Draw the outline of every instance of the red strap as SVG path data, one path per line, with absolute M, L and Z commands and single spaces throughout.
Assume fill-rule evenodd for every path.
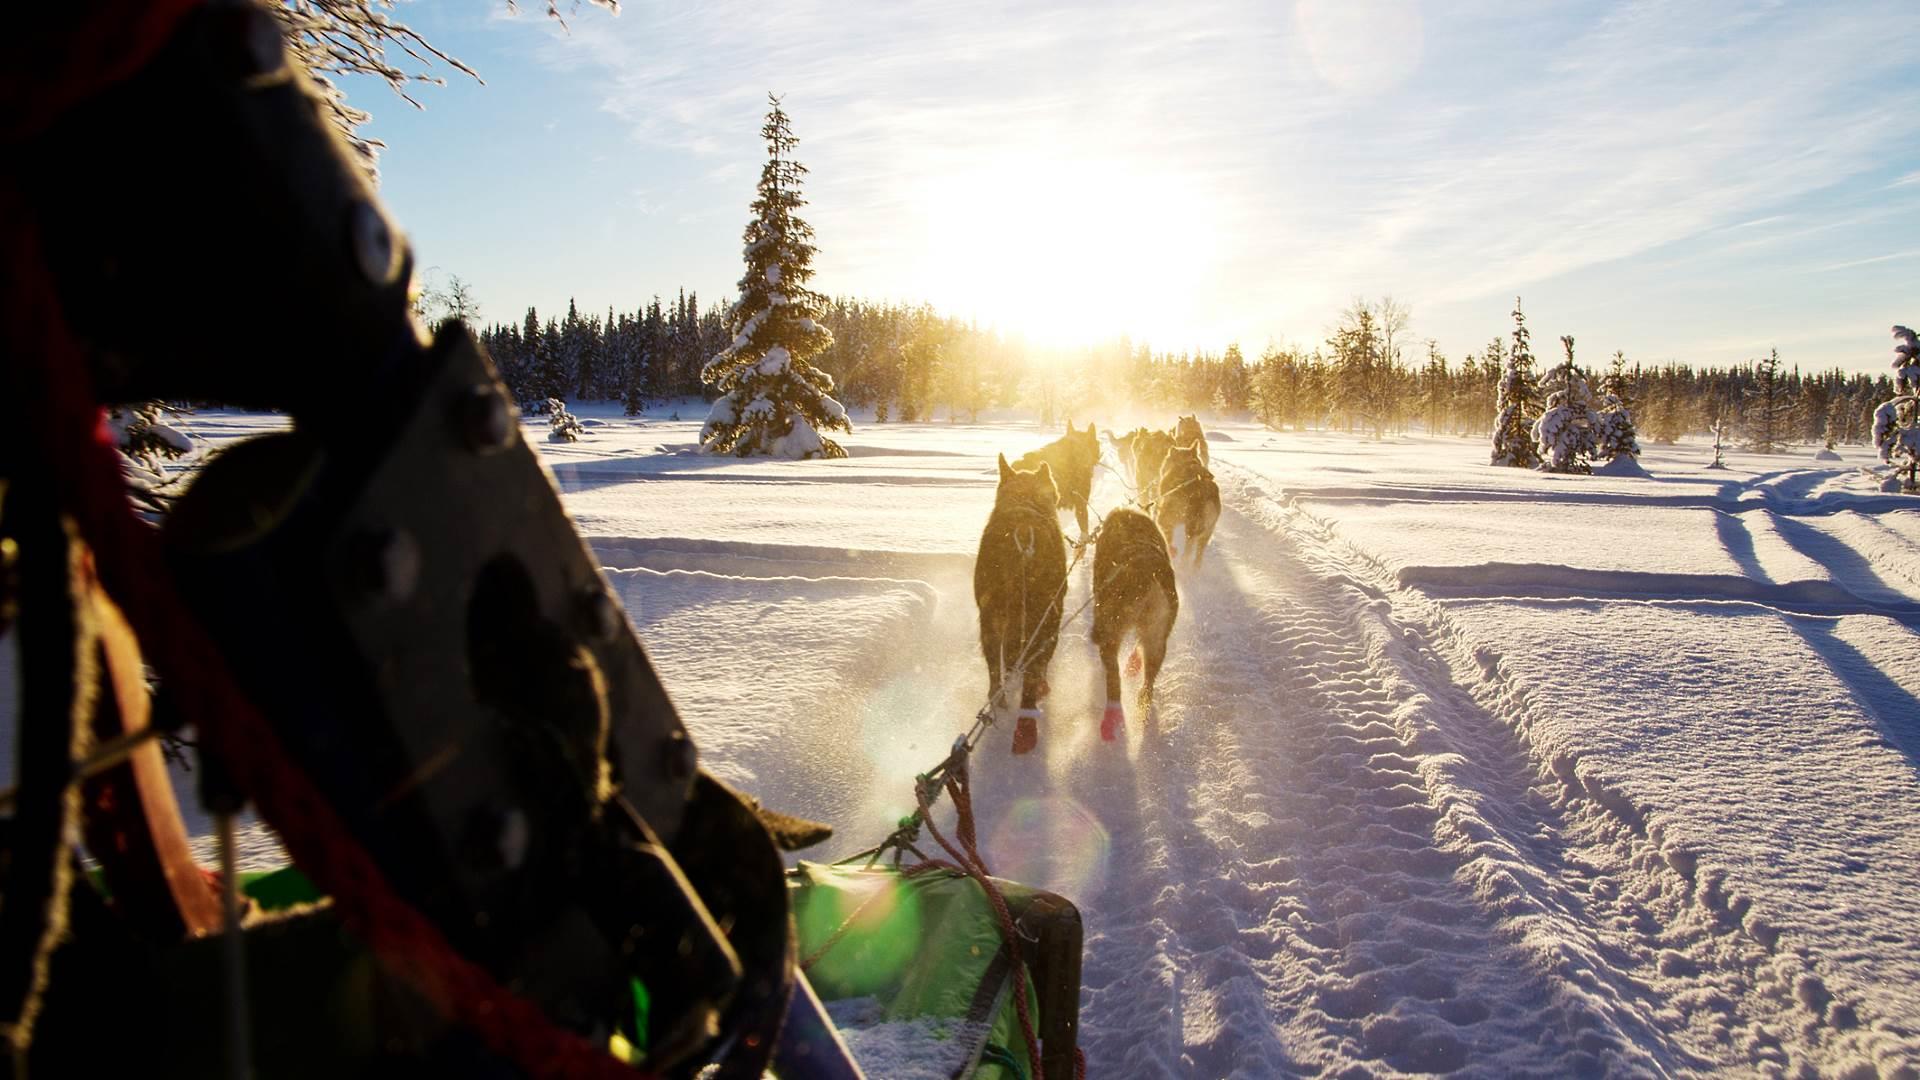
M 975 842 L 975 827 L 968 778 L 963 758 L 957 767 L 950 765 L 944 781 L 957 809 L 956 830 L 964 850 L 957 849 L 939 830 L 924 786 L 917 786 L 917 795 L 925 826 L 930 834 L 964 871 L 980 885 L 993 910 L 1015 966 L 1013 986 L 1015 1007 L 1024 1041 L 1037 1074 L 1043 1069 L 1040 1042 L 1035 1032 L 1027 987 L 1026 967 L 1020 956 L 1019 939 L 1006 900 L 990 876 Z
M 9 286 L 0 293 L 0 335 L 18 394 L 10 399 L 28 415 L 26 456 L 50 473 L 96 558 L 102 581 L 126 614 L 187 718 L 284 840 L 296 861 L 331 898 L 343 922 L 393 974 L 530 1076 L 634 1078 L 637 1074 L 585 1039 L 552 1024 L 536 1005 L 505 990 L 485 971 L 458 953 L 432 923 L 394 893 L 377 867 L 236 685 L 220 651 L 192 616 L 174 587 L 155 531 L 136 520 L 128 503 L 115 452 L 106 439 L 82 350 L 70 333 L 47 269 L 33 216 L 10 179 L 0 179 L 0 267 Z M 60 40 L 30 40 L 8 54 L 0 81 L 0 146 L 12 145 L 48 127 L 67 110 L 133 75 L 158 51 L 198 0 L 99 3 L 83 16 L 62 15 Z

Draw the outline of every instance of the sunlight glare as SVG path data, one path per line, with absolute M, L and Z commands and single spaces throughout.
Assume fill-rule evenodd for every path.
M 927 235 L 919 278 L 937 307 L 967 314 L 1047 348 L 1103 340 L 1121 332 L 1160 343 L 1185 339 L 1199 320 L 1220 246 L 1217 201 L 1198 179 L 1118 161 L 1072 157 L 1059 150 L 1007 155 L 972 169 L 933 171 L 942 178 L 927 195 Z
M 955 714 L 943 688 L 931 683 L 917 669 L 889 679 L 874 690 L 861 705 L 859 745 L 871 767 L 876 787 L 874 794 L 884 827 L 891 829 L 902 816 L 912 811 L 912 777 L 946 754 L 950 737 L 940 725 L 952 720 Z

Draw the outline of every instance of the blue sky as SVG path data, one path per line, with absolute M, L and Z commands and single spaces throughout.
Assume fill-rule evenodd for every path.
M 1353 297 L 1391 294 L 1412 306 L 1414 331 L 1456 358 L 1508 330 L 1513 296 L 1523 295 L 1537 346 L 1571 332 L 1587 362 L 1621 349 L 1642 362 L 1738 363 L 1774 346 L 1802 369 L 1882 370 L 1891 348 L 1888 326 L 1920 318 L 1920 78 L 1913 74 L 1920 5 L 1908 0 L 1831 3 L 1418 3 L 1413 0 L 1067 4 L 624 2 L 619 16 L 581 6 L 563 29 L 533 10 L 485 13 L 469 0 L 403 2 L 396 14 L 486 78 L 423 89 L 418 112 L 371 82 L 347 86 L 385 142 L 382 194 L 413 238 L 421 265 L 470 280 L 489 319 L 517 319 L 527 307 L 629 310 L 685 284 L 710 301 L 729 294 L 740 273 L 738 242 L 763 151 L 757 132 L 768 90 L 781 92 L 799 135 L 819 253 L 815 285 L 827 293 L 922 301 L 1057 345 L 1127 334 L 1169 350 L 1318 342 Z

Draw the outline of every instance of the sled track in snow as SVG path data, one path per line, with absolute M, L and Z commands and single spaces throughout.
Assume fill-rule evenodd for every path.
M 1443 856 L 1451 862 L 1446 884 L 1469 890 L 1472 914 L 1492 921 L 1492 952 L 1467 959 L 1452 992 L 1456 1011 L 1483 991 L 1485 1003 L 1535 1001 L 1539 1011 L 1511 1032 L 1526 1050 L 1475 1039 L 1505 1026 L 1497 1015 L 1460 1032 L 1470 1070 L 1495 1073 L 1694 1072 L 1728 1069 L 1770 1072 L 1809 1066 L 1827 1073 L 1880 1064 L 1897 1069 L 1901 1053 L 1863 1025 L 1858 1005 L 1836 998 L 1745 898 L 1728 893 L 1722 875 L 1663 838 L 1640 810 L 1575 760 L 1543 760 L 1531 750 L 1525 689 L 1508 680 L 1496 655 L 1474 646 L 1433 601 L 1401 588 L 1389 570 L 1349 544 L 1327 523 L 1266 493 L 1262 481 L 1232 466 L 1217 467 L 1229 506 L 1257 523 L 1276 549 L 1267 561 L 1294 579 L 1299 610 L 1279 620 L 1275 663 L 1291 667 L 1289 678 L 1331 704 L 1384 713 L 1357 743 L 1333 725 L 1323 738 L 1338 754 L 1324 778 L 1406 771 L 1420 800 L 1398 808 L 1401 836 L 1428 839 L 1409 862 L 1416 867 Z M 1402 881 L 1367 876 L 1360 916 L 1336 923 L 1385 930 L 1389 953 L 1401 953 L 1430 935 L 1396 933 L 1393 894 Z M 1404 1002 L 1375 1001 L 1368 1023 L 1425 1010 Z M 1407 989 L 1390 975 L 1376 976 L 1391 994 Z M 1391 1068 L 1426 1066 L 1381 1055 Z
M 1430 701 L 1396 677 L 1381 650 L 1374 601 L 1351 586 L 1312 575 L 1286 542 L 1230 509 L 1217 536 L 1214 565 L 1186 580 L 1185 621 L 1161 687 L 1165 740 L 1142 742 L 1132 763 L 1097 745 L 1078 792 L 1114 829 L 1116 865 L 1132 862 L 1137 879 L 1109 889 L 1116 903 L 1090 898 L 1085 1037 L 1096 1075 L 1269 1076 L 1276 1074 L 1470 1072 L 1576 1075 L 1608 1071 L 1660 1072 L 1701 1062 L 1666 1042 L 1642 1011 L 1621 1007 L 1619 993 L 1571 992 L 1547 944 L 1516 932 L 1547 872 L 1501 847 L 1479 810 L 1448 796 L 1446 773 L 1461 749 L 1434 747 L 1420 724 Z M 1481 768 L 1514 770 L 1514 761 Z
M 1526 693 L 1428 598 L 1244 470 L 1215 462 L 1227 505 L 1204 569 L 1181 572 L 1182 609 L 1160 688 L 1160 735 L 1148 738 L 1130 702 L 1125 744 L 1098 742 L 1099 668 L 1082 619 L 1066 627 L 1051 671 L 1052 693 L 1038 753 L 1009 758 L 1005 732 L 990 732 L 977 763 L 976 795 L 989 861 L 998 873 L 1038 881 L 1092 842 L 1057 819 L 1068 798 L 1107 834 L 1105 873 L 1064 873 L 1061 883 L 1085 913 L 1087 931 L 1081 1036 L 1093 1077 L 1337 1075 L 1636 1075 L 1791 1072 L 1802 1063 L 1827 1073 L 1899 1056 L 1880 1047 L 1857 1003 L 1837 1000 L 1756 910 L 1582 763 L 1534 751 Z M 899 726 L 911 767 L 931 765 L 984 693 L 965 558 L 658 540 L 595 540 L 603 559 L 683 580 L 817 577 L 821 589 L 865 573 L 891 588 L 922 581 L 940 597 L 918 625 L 895 625 L 845 666 L 843 687 L 779 748 L 781 807 L 847 823 L 846 845 L 873 839 L 851 807 L 843 748 Z M 905 768 L 887 764 L 870 778 L 881 803 L 910 789 Z M 1005 838 L 1059 828 L 1064 841 L 1037 859 Z M 1017 817 L 1016 806 L 1033 797 L 1056 799 L 1042 821 Z M 1070 612 L 1086 597 L 1089 572 L 1078 567 L 1066 602 Z M 877 700 L 890 720 L 862 726 L 857 703 Z M 1118 485 L 1104 472 L 1095 505 L 1118 503 Z

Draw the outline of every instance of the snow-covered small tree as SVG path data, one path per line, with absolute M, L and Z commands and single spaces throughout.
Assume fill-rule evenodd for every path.
M 1521 308 L 1520 299 L 1516 298 L 1512 347 L 1507 351 L 1497 392 L 1497 410 L 1493 433 L 1492 465 L 1533 469 L 1539 461 L 1530 426 L 1537 409 L 1538 392 L 1533 367 L 1534 359 L 1530 349 L 1530 338 Z
M 1713 447 L 1714 459 L 1706 468 L 1713 469 L 1724 469 L 1728 468 L 1724 460 L 1724 454 L 1728 422 L 1727 413 L 1724 404 L 1717 404 L 1712 415 L 1711 430 L 1714 437 Z
M 1623 453 L 1637 458 L 1640 453 L 1623 353 L 1617 350 L 1605 381 L 1596 418 L 1595 456 L 1605 461 L 1612 461 Z
M 1920 492 L 1920 343 L 1913 331 L 1904 326 L 1895 326 L 1895 396 L 1880 404 L 1874 412 L 1873 437 L 1882 461 L 1892 466 L 1888 482 L 1908 492 Z
M 832 335 L 819 320 L 825 299 L 806 286 L 812 275 L 812 228 L 794 213 L 805 201 L 799 192 L 806 168 L 790 156 L 798 143 L 777 97 L 769 95 L 771 107 L 761 132 L 769 150 L 752 207 L 754 215 L 744 233 L 746 271 L 739 283 L 740 294 L 730 313 L 732 342 L 704 366 L 702 380 L 719 393 L 700 434 L 702 446 L 707 452 L 804 458 L 846 456 L 841 446 L 821 434 L 822 430 L 851 431 L 844 407 L 832 397 L 833 379 L 807 361 L 832 343 Z
M 1575 365 L 1573 336 L 1561 336 L 1567 359 L 1549 375 L 1547 406 L 1532 430 L 1542 470 L 1565 473 L 1586 473 L 1591 471 L 1591 460 L 1597 448 L 1597 427 L 1590 387 Z
M 583 433 L 584 429 L 575 416 L 567 410 L 563 400 L 556 398 L 548 398 L 546 402 L 546 410 L 550 420 L 549 440 L 553 442 L 574 442 Z
M 114 408 L 110 411 L 109 422 L 116 431 L 116 442 L 122 454 L 148 471 L 157 473 L 162 460 L 174 460 L 191 451 L 192 443 L 187 436 L 166 422 L 165 414 L 170 410 L 162 401 L 148 401 Z

